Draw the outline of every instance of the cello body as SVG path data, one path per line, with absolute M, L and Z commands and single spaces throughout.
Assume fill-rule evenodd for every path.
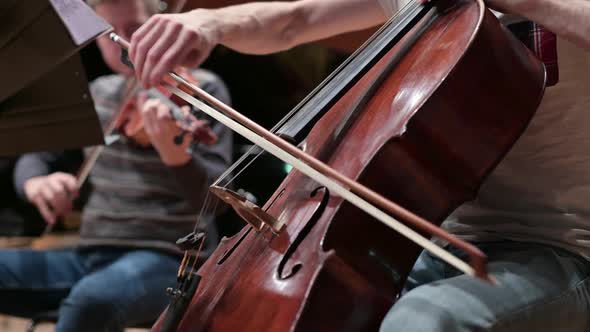
M 394 42 L 387 43 L 374 59 L 339 93 L 317 91 L 304 103 L 313 104 L 318 98 L 329 99 L 322 104 L 325 110 L 298 144 L 301 149 L 416 214 L 438 225 L 459 205 L 474 198 L 480 185 L 526 128 L 542 97 L 544 88 L 544 69 L 541 63 L 497 21 L 480 0 L 457 0 L 449 7 L 435 4 L 420 10 Z M 267 226 L 261 230 L 248 226 L 232 237 L 223 239 L 217 249 L 198 271 L 201 281 L 176 331 L 374 331 L 398 296 L 421 248 L 330 192 L 321 185 L 293 170 L 263 207 L 264 211 L 283 225 L 278 232 Z M 152 329 L 160 332 L 162 317 Z M 387 28 L 377 33 L 387 35 Z M 373 39 L 373 44 L 386 39 Z

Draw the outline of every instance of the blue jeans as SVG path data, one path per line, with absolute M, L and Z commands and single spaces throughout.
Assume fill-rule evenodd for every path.
M 40 312 L 59 309 L 59 318 L 56 328 L 58 332 L 122 331 L 126 325 L 150 322 L 156 319 L 166 306 L 168 301 L 165 291 L 166 287 L 174 285 L 179 261 L 178 257 L 150 250 L 133 250 L 117 248 L 89 248 L 46 251 L 20 250 L 0 250 L 0 312 L 11 315 L 29 317 Z
M 577 255 L 549 246 L 509 242 L 487 243 L 479 246 L 488 256 L 490 273 L 497 279 L 498 285 L 494 286 L 471 277 L 461 274 L 445 263 L 427 253 L 422 254 L 414 267 L 406 286 L 406 291 L 384 319 L 380 332 L 402 331 L 406 332 L 417 331 L 462 332 L 466 331 L 523 332 L 533 331 L 538 332 L 549 331 L 590 332 L 590 278 L 590 263 Z

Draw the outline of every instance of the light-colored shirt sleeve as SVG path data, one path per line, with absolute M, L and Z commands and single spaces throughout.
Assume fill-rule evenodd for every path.
M 392 16 L 407 4 L 412 1 L 417 1 L 415 0 L 378 0 L 378 1 L 383 8 L 386 15 L 390 17 Z

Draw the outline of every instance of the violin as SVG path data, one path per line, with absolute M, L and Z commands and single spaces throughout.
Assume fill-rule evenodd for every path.
M 205 263 L 196 271 L 195 265 L 205 234 L 191 234 L 178 242 L 186 254 L 179 267 L 177 288 L 169 290 L 172 302 L 153 327 L 153 331 L 364 331 L 377 330 L 383 317 L 399 296 L 409 272 L 423 248 L 464 272 L 488 282 L 494 282 L 487 273 L 485 255 L 472 245 L 455 237 L 438 227 L 458 205 L 474 198 L 480 185 L 525 130 L 544 94 L 545 68 L 531 52 L 505 30 L 481 0 L 455 0 L 408 4 L 272 130 L 268 131 L 174 73 L 169 73 L 180 85 L 171 91 L 273 155 L 292 165 L 293 169 L 264 206 L 260 207 L 227 188 L 224 175 L 210 188 L 212 192 L 232 207 L 247 224 L 237 235 L 224 239 Z M 468 264 L 428 241 L 433 235 L 466 252 L 469 258 Z M 126 48 L 126 42 L 111 34 L 113 40 Z M 247 159 L 242 158 L 230 169 L 235 170 Z
M 119 110 L 112 124 L 113 130 L 129 139 L 139 145 L 146 147 L 151 145 L 151 140 L 144 128 L 143 119 L 140 111 L 145 101 L 149 98 L 157 98 L 170 108 L 170 115 L 176 122 L 181 132 L 174 138 L 174 142 L 177 146 L 183 144 L 184 139 L 187 134 L 191 135 L 194 141 L 207 145 L 215 144 L 217 140 L 215 133 L 211 131 L 207 125 L 201 126 L 197 125 L 199 120 L 192 114 L 188 110 L 190 105 L 172 94 L 167 90 L 160 86 L 150 91 L 143 91 L 139 89 L 134 78 L 128 84 L 124 98 Z M 198 86 L 198 82 L 194 79 L 187 69 L 178 67 L 177 72 L 189 79 L 191 83 Z
M 185 137 L 189 135 L 193 142 L 197 142 L 208 145 L 216 144 L 217 138 L 216 134 L 208 127 L 207 123 L 197 119 L 194 114 L 184 108 L 184 112 L 180 107 L 187 106 L 187 104 L 171 94 L 160 86 L 154 91 L 149 91 L 140 96 L 139 86 L 133 78 L 128 83 L 120 106 L 105 131 L 105 144 L 109 145 L 116 142 L 121 134 L 139 145 L 146 147 L 151 146 L 151 141 L 143 126 L 143 121 L 140 110 L 147 97 L 158 98 L 169 106 L 171 118 L 175 120 L 180 132 L 174 139 L 174 144 L 182 145 Z M 76 176 L 78 190 L 82 187 L 97 159 L 105 146 L 97 146 L 90 151 L 80 168 Z M 186 78 L 194 84 L 197 84 L 187 70 L 181 69 Z M 192 152 L 190 146 L 186 153 Z M 49 227 L 46 232 L 52 231 Z

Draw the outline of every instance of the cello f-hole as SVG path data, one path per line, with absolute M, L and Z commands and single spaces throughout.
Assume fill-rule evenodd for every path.
M 220 265 L 224 263 L 231 255 L 235 250 L 248 235 L 252 229 L 251 225 L 249 228 L 231 248 L 227 250 L 217 262 L 217 265 Z
M 318 194 L 322 194 L 320 202 L 310 219 L 299 233 L 293 242 L 287 249 L 278 266 L 277 273 L 279 279 L 284 280 L 290 278 L 294 275 L 301 269 L 303 265 L 301 262 L 297 262 L 288 269 L 287 265 L 291 260 L 293 255 L 297 250 L 299 246 L 311 231 L 314 226 L 320 218 L 324 211 L 328 203 L 330 195 L 328 189 L 324 187 L 319 187 L 310 192 L 310 198 L 315 198 Z

